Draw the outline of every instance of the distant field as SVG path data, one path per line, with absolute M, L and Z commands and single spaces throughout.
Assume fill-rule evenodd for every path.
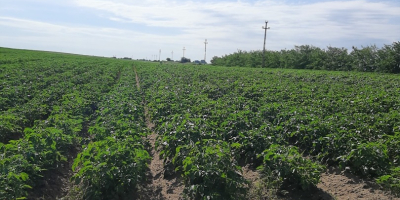
M 153 170 L 155 155 L 159 156 L 164 162 L 161 179 L 177 176 L 183 191 L 178 196 L 190 199 L 234 199 L 285 198 L 302 190 L 305 198 L 316 193 L 318 184 L 327 168 L 338 168 L 363 179 L 379 183 L 381 188 L 398 195 L 400 190 L 400 77 L 395 75 L 367 73 L 249 68 L 235 68 L 156 63 L 45 52 L 0 48 L 0 197 L 6 199 L 26 198 L 33 199 L 54 199 L 58 197 L 69 199 L 146 199 L 150 182 L 156 180 Z M 337 197 L 328 191 L 326 199 Z M 255 177 L 249 178 L 247 171 L 252 171 Z M 279 197 L 283 190 L 290 193 Z M 293 193 L 288 188 L 296 188 Z

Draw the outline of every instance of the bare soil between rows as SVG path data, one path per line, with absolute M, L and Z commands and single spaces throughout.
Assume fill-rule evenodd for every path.
M 363 179 L 348 172 L 338 169 L 339 168 L 329 167 L 325 173 L 321 174 L 320 183 L 316 186 L 332 195 L 335 199 L 342 200 L 391 200 L 400 200 L 400 198 L 398 198 L 386 191 L 374 182 L 373 180 Z
M 149 164 L 148 181 L 149 182 L 139 189 L 139 193 L 136 199 L 140 199 L 169 200 L 175 200 L 182 199 L 182 192 L 184 188 L 180 174 L 174 174 L 166 177 L 164 172 L 164 163 L 163 159 L 160 159 L 160 154 L 158 150 L 157 152 L 156 145 L 157 135 L 154 131 L 155 124 L 151 120 L 148 111 L 147 103 L 144 97 L 142 103 L 144 107 L 145 120 L 147 128 L 153 132 L 145 138 L 149 141 L 150 147 L 149 152 L 152 159 Z M 140 90 L 140 80 L 136 71 L 136 68 L 134 67 L 137 88 Z

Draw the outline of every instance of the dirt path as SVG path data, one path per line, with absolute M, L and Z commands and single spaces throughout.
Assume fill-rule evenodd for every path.
M 168 199 L 175 200 L 181 199 L 181 194 L 184 187 L 182 183 L 181 179 L 179 175 L 172 176 L 167 178 L 164 177 L 164 164 L 162 159 L 160 159 L 160 155 L 155 146 L 157 135 L 154 131 L 155 124 L 151 121 L 146 101 L 143 96 L 143 102 L 145 114 L 146 125 L 148 129 L 152 130 L 152 134 L 148 135 L 147 138 L 151 146 L 150 155 L 153 157 L 149 164 L 149 172 L 148 176 L 150 181 L 141 190 L 141 194 L 138 195 L 138 199 L 143 199 L 166 200 Z M 140 81 L 135 67 L 132 68 L 135 70 L 136 85 L 139 91 L 140 89 Z

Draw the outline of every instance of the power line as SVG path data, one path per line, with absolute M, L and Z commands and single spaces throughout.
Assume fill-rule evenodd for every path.
M 204 61 L 206 61 L 206 47 L 208 43 L 206 38 L 204 43 L 205 45 L 205 50 Z
M 269 21 L 265 21 L 265 28 L 263 25 L 262 29 L 265 29 L 264 41 L 263 52 L 263 61 L 262 66 L 264 69 L 265 65 L 265 49 L 266 39 L 267 29 L 269 29 L 271 28 L 267 26 L 268 22 Z

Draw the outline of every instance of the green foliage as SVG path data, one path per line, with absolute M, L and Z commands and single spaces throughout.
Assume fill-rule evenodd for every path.
M 322 62 L 323 69 L 329 70 L 344 71 L 351 71 L 352 69 L 352 58 L 348 56 L 348 52 L 347 49 L 328 46 L 326 52 L 325 50 L 326 56 L 326 57 L 323 63 Z
M 394 192 L 394 194 L 400 196 L 400 167 L 396 167 L 396 168 L 391 169 L 391 173 L 387 175 L 384 175 L 376 179 L 377 183 L 382 185 L 385 189 L 388 189 Z
M 23 171 L 27 169 L 32 169 L 32 165 L 25 159 L 23 155 L 19 154 L 9 157 L 5 157 L 6 151 L 10 151 L 9 148 L 12 148 L 12 145 L 5 145 L 0 143 L 1 156 L 0 163 L 0 194 L 3 198 L 8 199 L 14 199 L 28 196 L 27 195 L 27 191 L 24 189 L 31 188 L 30 184 L 29 175 Z
M 399 42 L 381 48 L 371 47 L 356 48 L 349 54 L 345 48 L 328 47 L 326 50 L 307 45 L 297 46 L 292 50 L 268 51 L 266 55 L 266 67 L 274 68 L 318 69 L 318 71 L 281 69 L 260 69 L 262 62 L 262 51 L 242 51 L 220 58 L 214 57 L 211 63 L 228 66 L 232 68 L 208 66 L 201 67 L 139 62 L 135 63 L 142 89 L 137 90 L 132 61 L 8 49 L 0 48 L 0 97 L 0 196 L 10 199 L 27 198 L 30 192 L 40 190 L 39 182 L 48 174 L 55 173 L 77 145 L 83 145 L 83 150 L 75 162 L 74 190 L 80 193 L 72 199 L 124 198 L 143 182 L 149 156 L 145 149 L 149 142 L 143 139 L 150 132 L 145 126 L 143 103 L 147 103 L 149 116 L 156 125 L 152 131 L 158 134 L 157 145 L 165 162 L 172 164 L 165 167 L 167 172 L 170 166 L 184 176 L 186 197 L 194 199 L 241 199 L 248 193 L 248 184 L 241 175 L 239 166 L 247 165 L 260 166 L 266 178 L 260 187 L 266 186 L 276 188 L 285 181 L 306 189 L 318 183 L 320 172 L 324 170 L 318 162 L 350 168 L 356 174 L 376 178 L 377 182 L 394 191 L 398 190 L 400 147 L 399 77 L 387 74 L 349 72 L 353 70 L 398 73 L 399 61 Z M 343 70 L 348 72 L 329 72 L 319 69 Z M 260 188 L 259 192 L 273 192 Z
M 6 177 L 0 177 L 0 183 L 2 186 L 2 188 L 0 188 L 0 194 L 2 198 L 9 199 L 26 199 L 27 193 L 26 189 L 32 189 L 32 187 L 25 182 L 29 182 L 29 177 L 27 173 L 23 172 L 17 174 L 9 171 Z
M 62 155 L 61 151 L 67 149 L 67 147 L 71 145 L 73 140 L 71 136 L 65 135 L 61 132 L 63 131 L 53 128 L 49 128 L 41 132 L 35 131 L 31 129 L 25 129 L 25 139 L 30 143 L 37 153 L 31 156 L 32 162 L 44 168 L 51 168 L 56 164 L 62 161 L 66 161 L 66 157 Z
M 134 190 L 139 183 L 145 181 L 145 174 L 147 167 L 147 163 L 150 157 L 147 151 L 145 151 L 143 145 L 134 140 L 129 138 L 120 140 L 110 137 L 103 140 L 91 143 L 78 155 L 73 164 L 73 170 L 77 172 L 71 179 L 77 184 L 82 183 L 83 185 L 81 189 L 84 191 L 84 199 L 107 199 L 122 198 L 126 196 L 130 190 Z
M 375 45 L 363 47 L 360 49 L 354 46 L 350 54 L 347 49 L 328 46 L 327 49 L 321 49 L 317 47 L 306 45 L 295 46 L 294 49 L 277 51 L 266 51 L 265 60 L 265 66 L 269 68 L 312 69 L 319 70 L 321 69 L 339 71 L 352 71 L 354 70 L 364 72 L 366 72 L 400 73 L 400 60 L 399 56 L 400 46 L 399 42 L 395 42 L 391 45 L 386 45 L 379 49 Z M 220 57 L 214 56 L 211 61 L 212 65 L 218 66 L 239 67 L 262 67 L 263 53 L 261 50 L 248 52 L 239 50 L 231 54 Z
M 188 58 L 184 57 L 181 58 L 181 63 L 189 63 L 192 61 Z
M 32 145 L 26 140 L 14 140 L 7 144 L 0 143 L 0 195 L 6 199 L 14 199 L 27 197 L 29 188 L 31 190 L 35 183 L 35 180 L 41 176 L 40 174 L 43 169 L 38 164 L 34 164 L 34 160 L 37 153 Z
M 247 184 L 245 179 L 241 176 L 241 169 L 236 163 L 231 151 L 228 143 L 216 140 L 203 140 L 198 142 L 193 146 L 191 146 L 188 154 L 183 161 L 183 169 L 182 169 L 185 186 L 184 194 L 187 198 L 194 199 L 244 199 L 246 192 L 245 188 Z
M 248 162 L 257 164 L 262 162 L 263 161 L 259 158 L 256 157 L 263 152 L 267 147 L 268 149 L 270 145 L 280 143 L 278 142 L 276 137 L 268 135 L 267 133 L 255 130 L 251 130 L 245 133 L 239 133 L 239 135 L 230 139 L 232 143 L 232 150 L 244 160 Z
M 360 144 L 354 149 L 344 158 L 343 162 L 347 164 L 352 168 L 350 169 L 356 173 L 356 174 L 360 174 L 366 176 L 380 176 L 386 173 L 390 166 L 388 153 L 387 146 L 381 143 L 369 142 L 371 143 L 364 143 Z
M 138 131 L 148 131 L 144 128 L 143 107 L 138 103 L 142 100 L 136 86 L 134 70 L 130 67 L 122 68 L 118 84 L 106 94 L 102 96 L 97 104 L 99 108 L 93 115 L 94 123 L 88 129 L 91 139 L 83 141 L 89 143 L 83 146 L 83 150 L 74 161 L 73 169 L 76 173 L 72 178 L 74 185 L 74 189 L 78 193 L 70 198 L 97 199 L 123 199 L 134 193 L 138 186 L 146 181 L 147 164 L 150 158 L 149 154 L 145 149 L 146 142 L 141 138 L 147 135 Z
M 206 66 L 199 68 L 178 65 L 154 66 L 144 64 L 137 69 L 140 75 L 142 88 L 148 102 L 149 114 L 156 125 L 154 131 L 159 134 L 157 143 L 166 164 L 170 162 L 176 170 L 183 172 L 185 159 L 194 160 L 189 154 L 194 152 L 193 148 L 200 148 L 195 152 L 202 152 L 202 141 L 212 140 L 222 143 L 226 142 L 234 154 L 232 163 L 249 164 L 255 166 L 262 164 L 267 183 L 263 185 L 277 185 L 288 182 L 307 189 L 318 183 L 320 173 L 325 169 L 319 162 L 329 165 L 349 167 L 357 174 L 369 177 L 378 177 L 392 174 L 391 168 L 398 166 L 400 121 L 399 114 L 399 79 L 396 75 L 352 72 L 305 71 L 285 69 L 270 69 Z M 340 65 L 341 70 L 350 70 L 352 60 L 347 57 L 347 50 L 330 48 L 329 56 L 323 57 L 323 51 L 311 46 L 299 46 L 297 50 L 288 50 L 288 54 L 301 57 L 304 62 L 297 68 L 314 68 L 318 65 L 322 69 Z M 258 55 L 240 51 L 230 65 L 236 65 L 236 61 L 245 61 L 247 56 Z M 282 60 L 277 59 L 282 65 L 289 66 L 296 62 L 293 56 Z M 318 62 L 314 62 L 318 56 L 322 56 Z M 202 194 L 207 191 L 194 190 Z M 364 165 L 369 168 L 364 173 Z M 328 65 L 323 65 L 329 59 Z M 199 164 L 198 169 L 204 169 Z M 227 60 L 215 60 L 223 62 Z
M 21 137 L 23 131 L 22 127 L 26 122 L 26 120 L 19 118 L 18 115 L 14 114 L 3 114 L 5 115 L 0 115 L 0 123 L 1 121 L 0 128 L 0 142 L 5 142 L 5 143 L 12 139 L 16 139 L 20 137 Z
M 351 53 L 352 57 L 354 57 L 355 67 L 358 71 L 368 72 L 377 71 L 378 67 L 378 60 L 379 58 L 377 52 L 378 52 L 378 48 L 374 45 L 372 46 L 368 46 L 361 49 L 359 49 L 355 47 L 353 47 L 353 51 Z
M 103 94 L 108 92 L 117 82 L 117 73 L 127 61 L 111 61 L 104 58 L 99 58 L 38 51 L 18 50 L 0 48 L 1 56 L 0 78 L 2 82 L 0 86 L 0 143 L 0 174 L 0 196 L 9 199 L 16 199 L 31 198 L 28 196 L 32 191 L 36 192 L 42 187 L 39 183 L 45 178 L 44 174 L 58 174 L 59 167 L 63 165 L 68 155 L 75 146 L 82 141 L 81 137 L 92 115 L 97 109 L 97 104 Z M 43 173 L 46 169 L 50 173 Z
M 398 132 L 396 132 L 395 135 L 385 135 L 385 137 L 383 139 L 385 145 L 386 145 L 388 152 L 388 156 L 390 160 L 393 165 L 399 165 L 400 163 L 400 131 Z M 400 127 L 397 128 L 400 129 Z
M 324 166 L 304 157 L 299 153 L 297 147 L 289 146 L 289 147 L 277 145 L 270 145 L 270 148 L 266 150 L 261 154 L 263 158 L 263 165 L 259 169 L 265 174 L 274 176 L 278 179 L 285 180 L 298 185 L 305 190 L 310 188 L 310 187 L 319 183 L 320 175 L 324 170 Z

